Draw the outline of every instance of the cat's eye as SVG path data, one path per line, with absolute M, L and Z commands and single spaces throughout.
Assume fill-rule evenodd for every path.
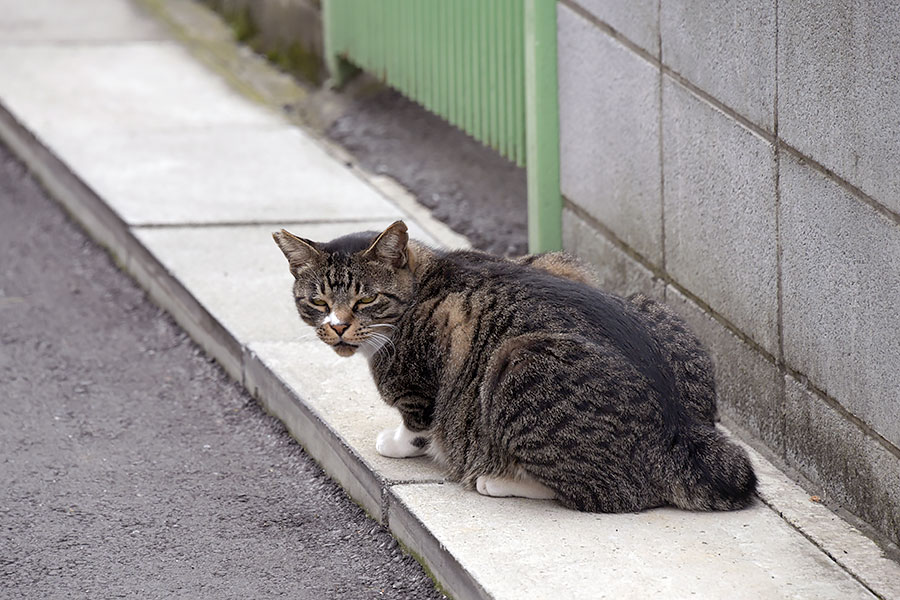
M 312 298 L 314 299 L 310 299 L 310 301 L 313 305 L 321 307 L 327 306 L 327 302 L 324 300 L 320 298 Z
M 358 299 L 356 303 L 357 305 L 362 304 L 369 304 L 375 301 L 377 297 L 377 294 L 372 294 L 374 295 L 365 296 Z

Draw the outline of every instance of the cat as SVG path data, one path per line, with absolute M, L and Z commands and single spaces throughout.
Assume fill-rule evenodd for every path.
M 273 234 L 295 278 L 293 292 L 299 316 L 341 357 L 363 352 L 382 399 L 401 413 L 402 424 L 377 436 L 376 449 L 382 455 L 397 458 L 428 455 L 442 465 L 448 477 L 484 495 L 555 499 L 566 507 L 589 512 L 630 512 L 667 505 L 693 510 L 734 510 L 751 504 L 757 481 L 747 454 L 716 429 L 716 391 L 711 360 L 695 336 L 669 308 L 640 294 L 625 299 L 600 290 L 589 271 L 576 259 L 560 252 L 509 259 L 474 251 L 439 251 L 408 238 L 406 225 L 399 220 L 382 232 L 355 233 L 324 243 L 299 238 L 284 230 Z

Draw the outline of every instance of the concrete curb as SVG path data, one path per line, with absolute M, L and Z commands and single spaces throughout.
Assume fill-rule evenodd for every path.
M 368 468 L 359 455 L 308 405 L 221 324 L 217 321 L 138 239 L 127 224 L 88 186 L 49 150 L 0 103 L 0 138 L 26 165 L 46 189 L 87 232 L 92 238 L 106 248 L 119 266 L 144 288 L 155 303 L 167 311 L 186 332 L 238 382 L 273 415 L 283 422 L 292 435 L 335 481 L 376 520 L 386 526 L 434 575 L 449 594 L 456 598 L 481 600 L 491 598 L 482 587 L 441 544 L 415 514 L 391 490 L 392 483 Z

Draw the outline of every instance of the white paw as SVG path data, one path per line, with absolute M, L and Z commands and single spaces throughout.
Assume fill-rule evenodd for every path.
M 405 458 L 419 456 L 425 454 L 425 450 L 424 446 L 415 444 L 414 441 L 423 438 L 422 434 L 417 434 L 407 429 L 401 424 L 398 428 L 385 430 L 379 433 L 376 439 L 376 451 L 383 456 L 393 458 Z
M 403 456 L 393 438 L 395 431 L 394 429 L 387 429 L 389 430 L 384 430 L 379 433 L 376 440 L 376 451 L 383 456 L 394 458 L 402 458 Z
M 553 499 L 556 495 L 553 490 L 529 477 L 523 477 L 515 480 L 485 476 L 479 476 L 476 480 L 476 490 L 483 495 L 495 497 L 519 497 L 535 499 Z

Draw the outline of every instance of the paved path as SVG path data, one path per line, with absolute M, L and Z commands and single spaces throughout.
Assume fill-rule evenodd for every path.
M 885 559 L 875 545 L 820 505 L 754 452 L 752 457 L 760 475 L 760 500 L 745 511 L 704 515 L 668 509 L 621 515 L 579 514 L 550 502 L 486 498 L 442 480 L 441 473 L 425 459 L 393 460 L 376 455 L 373 442 L 378 431 L 397 424 L 399 417 L 379 400 L 362 359 L 339 359 L 302 326 L 294 312 L 284 260 L 268 233 L 281 225 L 311 239 L 326 239 L 349 231 L 380 228 L 399 216 L 409 219 L 413 237 L 435 242 L 433 224 L 425 214 L 416 219 L 377 190 L 369 173 L 348 167 L 328 148 L 269 107 L 248 99 L 203 66 L 153 22 L 124 0 L 85 0 L 74 2 L 0 0 L 0 31 L 16 33 L 0 41 L 0 134 L 56 195 L 116 255 L 118 260 L 223 368 L 277 416 L 357 502 L 423 558 L 456 598 L 779 598 L 854 599 L 900 596 L 900 566 Z M 197 499 L 209 513 L 224 516 L 219 537 L 240 536 L 245 523 L 232 519 L 227 497 Z M 203 441 L 196 453 L 259 454 L 260 465 L 272 460 L 267 451 L 232 440 L 228 449 Z M 141 409 L 121 410 L 112 402 L 103 408 L 125 421 L 141 423 Z M 64 414 L 52 416 L 75 420 L 67 436 L 90 430 L 90 423 Z M 156 377 L 151 386 L 173 395 L 189 383 L 174 387 Z M 264 485 L 266 474 L 247 473 L 247 490 Z M 260 508 L 259 522 L 292 512 Z M 213 399 L 211 410 L 230 425 L 221 412 L 233 406 Z M 27 412 L 7 416 L 24 429 L 29 424 Z M 194 2 L 167 0 L 166 5 L 201 10 Z M 107 474 L 108 479 L 128 481 L 127 470 Z M 200 472 L 188 463 L 182 481 Z M 107 324 L 114 333 L 125 314 Z M 187 506 L 171 512 L 174 519 L 191 508 Z M 213 434 L 198 429 L 198 442 Z M 154 493 L 155 484 L 134 492 Z
M 131 596 L 150 598 L 441 598 L 414 558 L 404 555 L 386 528 L 370 520 L 292 439 L 285 429 L 221 371 L 164 312 L 52 203 L 5 148 L 0 146 L 0 479 L 0 598 L 109 598 Z

